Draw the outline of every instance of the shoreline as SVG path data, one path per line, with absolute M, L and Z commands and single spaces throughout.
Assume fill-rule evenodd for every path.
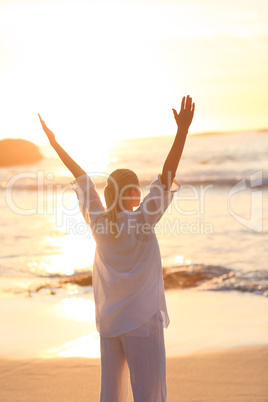
M 266 401 L 268 390 L 267 380 L 268 360 L 268 346 L 252 346 L 228 349 L 223 351 L 200 353 L 195 353 L 185 356 L 167 358 L 167 376 L 168 402 L 211 401 L 223 402 L 228 400 L 237 401 Z M 75 400 L 95 402 L 99 401 L 100 382 L 100 359 L 74 357 L 68 358 L 57 357 L 48 359 L 28 359 L 20 360 L 0 358 L 0 383 L 1 395 L 4 401 L 29 402 L 40 400 L 59 401 L 70 402 Z M 133 401 L 132 392 L 129 386 L 128 402 Z
M 28 297 L 23 294 L 13 295 L 6 298 L 0 298 L 0 316 L 1 324 L 0 351 L 0 359 L 12 357 L 19 359 L 38 358 L 74 357 L 99 358 L 100 354 L 99 337 L 95 324 L 95 305 L 91 287 L 80 287 L 75 286 L 68 289 L 60 289 L 53 296 L 45 290 L 38 292 L 36 296 Z M 268 307 L 267 298 L 250 293 L 232 292 L 207 292 L 199 291 L 194 288 L 179 290 L 171 289 L 166 292 L 166 298 L 170 321 L 170 325 L 165 331 L 166 352 L 168 357 L 188 355 L 192 353 L 215 352 L 235 347 L 245 347 L 267 345 L 267 333 L 268 329 L 267 316 Z
M 267 271 L 257 271 L 254 276 L 251 272 L 236 272 L 236 270 L 219 265 L 201 264 L 183 264 L 185 265 L 164 266 L 162 270 L 165 291 L 174 289 L 179 290 L 183 290 L 193 288 L 198 288 L 199 290 L 226 291 L 239 291 L 242 293 L 250 293 L 266 297 L 268 296 Z M 56 274 L 51 277 L 34 276 L 16 277 L 9 277 L 7 276 L 2 278 L 2 285 L 0 289 L 0 298 L 12 294 L 26 294 L 31 297 L 45 291 L 54 296 L 60 289 L 64 289 L 68 291 L 68 288 L 73 287 L 83 288 L 92 287 L 92 270 L 81 272 L 76 272 L 71 275 L 60 275 Z

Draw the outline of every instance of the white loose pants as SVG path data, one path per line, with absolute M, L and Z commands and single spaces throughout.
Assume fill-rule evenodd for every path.
M 101 347 L 101 391 L 100 402 L 126 402 L 128 393 L 128 374 L 130 371 L 130 379 L 135 402 L 167 402 L 166 373 L 166 362 L 163 325 L 161 319 L 160 311 L 154 315 L 142 326 L 134 330 L 117 337 L 100 337 Z

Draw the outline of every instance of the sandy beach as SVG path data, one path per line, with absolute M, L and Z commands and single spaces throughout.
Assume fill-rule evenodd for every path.
M 171 357 L 167 359 L 168 402 L 209 401 L 267 401 L 268 389 L 267 379 L 268 361 L 268 346 L 258 346 L 254 347 L 229 349 L 224 351 L 201 354 L 195 354 L 179 357 Z M 0 359 L 0 379 L 1 401 L 11 402 L 55 401 L 68 402 L 75 401 L 84 402 L 88 401 L 92 402 L 99 401 L 100 381 L 100 360 L 84 358 L 55 358 L 51 359 L 30 359 L 24 360 Z M 130 387 L 128 401 L 133 401 Z
M 0 376 L 0 402 L 99 402 L 101 387 L 101 334 L 106 335 L 123 334 L 140 327 L 157 312 L 162 311 L 167 369 L 167 402 L 268 402 L 268 115 L 267 111 L 268 91 L 268 1 L 254 1 L 94 0 L 0 0 Z M 135 374 L 144 372 L 139 355 L 145 355 L 141 333 L 133 342 L 129 364 L 136 359 Z M 148 380 L 142 374 L 142 381 L 158 390 L 152 372 L 162 366 L 159 358 L 159 365 L 150 361 L 147 368 Z M 109 384 L 109 375 L 116 372 L 116 358 L 107 352 L 109 369 L 105 385 Z M 130 378 L 127 401 L 114 401 L 109 388 L 108 402 L 134 402 Z M 119 231 L 113 239 L 108 237 L 117 227 Z M 146 397 L 141 402 L 157 402 Z M 150 343 L 156 352 L 159 344 Z

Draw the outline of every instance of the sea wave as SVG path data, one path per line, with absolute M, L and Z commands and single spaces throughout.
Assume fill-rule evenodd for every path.
M 196 187 L 201 185 L 204 186 L 212 186 L 216 188 L 231 187 L 236 185 L 243 180 L 244 187 L 250 189 L 252 184 L 249 178 L 225 177 L 217 177 L 183 177 L 180 179 L 182 186 L 192 186 Z M 35 182 L 19 182 L 9 186 L 7 182 L 0 182 L 0 190 L 4 191 L 9 190 L 37 192 L 40 191 L 47 193 L 53 191 L 71 191 L 70 180 L 67 183 L 66 180 L 60 181 L 58 180 L 54 182 L 44 183 L 39 184 Z M 254 189 L 259 188 L 268 188 L 268 177 L 263 177 L 261 180 L 261 184 L 254 186 Z M 94 181 L 97 189 L 103 191 L 107 181 Z M 145 188 L 149 186 L 152 180 L 148 180 L 144 179 L 146 180 L 141 180 L 141 186 Z
M 188 266 L 169 268 L 164 269 L 164 275 L 165 285 L 166 289 L 180 287 L 178 288 L 194 287 L 198 290 L 203 291 L 231 291 L 233 290 L 243 292 L 248 292 L 268 297 L 268 271 L 262 270 L 250 271 L 246 272 L 241 270 L 234 270 L 221 266 L 192 264 Z
M 241 270 L 233 270 L 223 266 L 199 264 L 192 264 L 183 266 L 163 267 L 163 277 L 166 290 L 173 289 L 179 289 L 194 288 L 198 291 L 232 291 L 247 292 L 268 297 L 268 271 L 263 270 L 249 271 L 245 272 Z M 50 289 L 53 295 L 57 288 L 68 287 L 69 284 L 83 286 L 92 286 L 92 271 L 80 271 L 68 276 L 60 274 L 33 274 L 33 276 L 38 277 L 44 281 L 36 284 L 36 281 L 26 289 L 22 290 L 30 293 L 34 293 L 44 289 Z

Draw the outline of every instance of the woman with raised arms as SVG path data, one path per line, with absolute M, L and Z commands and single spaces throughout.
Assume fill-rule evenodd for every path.
M 81 211 L 93 234 L 96 244 L 96 248 L 93 269 L 93 286 L 97 328 L 100 334 L 101 358 L 101 402 L 126 402 L 128 390 L 128 372 L 130 372 L 131 385 L 135 402 L 163 402 L 167 400 L 166 374 L 166 361 L 163 328 L 168 328 L 169 320 L 165 298 L 160 251 L 154 228 L 173 199 L 174 194 L 181 186 L 175 179 L 176 172 L 183 150 L 189 127 L 192 122 L 195 106 L 190 95 L 182 99 L 181 108 L 179 114 L 173 109 L 174 116 L 177 124 L 177 133 L 170 151 L 163 165 L 162 172 L 151 184 L 149 193 L 140 204 L 140 183 L 136 174 L 128 169 L 117 169 L 109 175 L 104 192 L 106 208 L 102 205 L 100 198 L 90 177 L 63 149 L 57 142 L 53 133 L 39 115 L 40 122 L 51 144 L 63 162 L 75 177 L 71 184 L 77 195 Z

